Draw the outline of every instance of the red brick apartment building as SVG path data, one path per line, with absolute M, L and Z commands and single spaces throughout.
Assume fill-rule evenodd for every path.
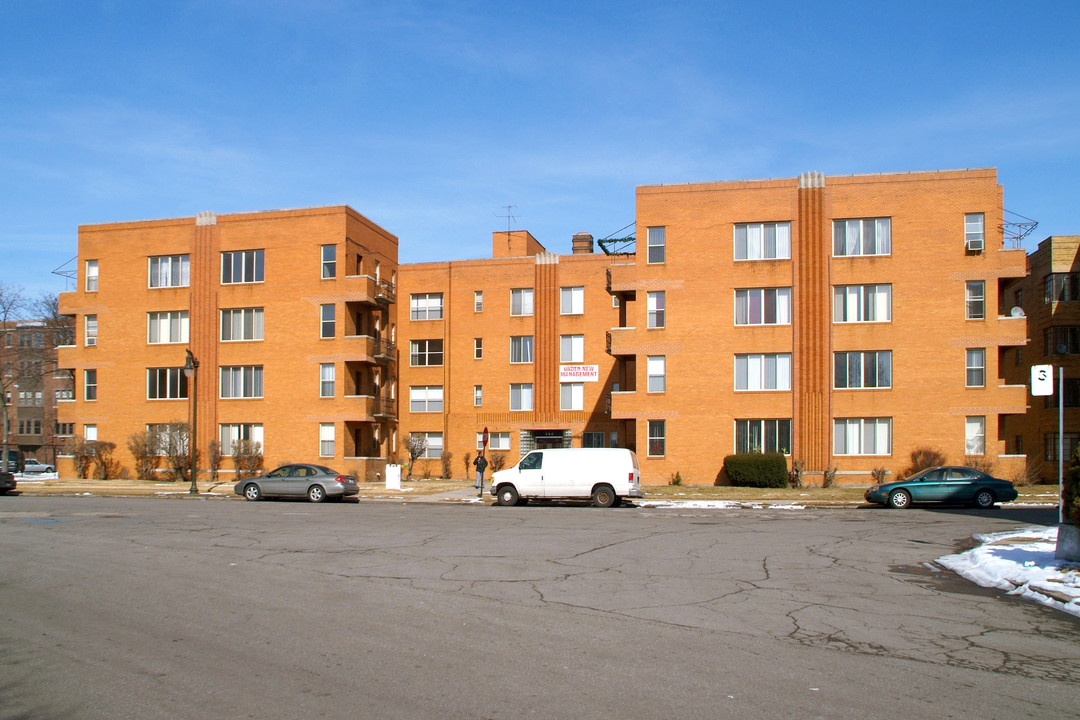
M 70 372 L 57 370 L 55 347 L 69 343 L 70 329 L 54 318 L 9 322 L 0 326 L 0 405 L 7 418 L 8 434 L 6 440 L 9 450 L 18 450 L 24 459 L 35 458 L 47 464 L 55 464 L 58 455 L 73 432 L 72 424 L 57 422 L 57 409 L 60 403 L 74 397 Z
M 532 447 L 625 445 L 637 451 L 646 483 L 665 483 L 676 473 L 692 483 L 723 482 L 722 459 L 737 451 L 778 450 L 803 463 L 811 481 L 833 467 L 839 482 L 868 482 L 873 468 L 903 471 L 914 448 L 935 447 L 955 462 L 978 458 L 1006 477 L 1024 467 L 1024 455 L 1006 453 L 1013 426 L 1023 426 L 1028 403 L 1026 381 L 1003 379 L 1002 357 L 1027 343 L 1026 323 L 1002 289 L 1026 277 L 1025 252 L 1003 241 L 1002 192 L 993 169 L 855 176 L 804 175 L 799 178 L 641 187 L 637 189 L 636 253 L 596 253 L 590 235 L 576 235 L 572 255 L 551 254 L 526 231 L 495 232 L 490 259 L 397 265 L 397 239 L 346 207 L 85 226 L 79 232 L 80 290 L 61 295 L 61 312 L 75 319 L 76 344 L 60 349 L 60 367 L 73 369 L 77 390 L 60 414 L 84 436 L 113 440 L 121 450 L 128 435 L 154 424 L 186 419 L 190 398 L 182 368 L 188 346 L 198 361 L 198 443 L 247 437 L 262 442 L 267 464 L 311 458 L 368 475 L 405 456 L 403 436 L 424 434 L 429 449 L 414 471 L 439 476 L 444 451 L 458 477 L 487 428 L 491 451 L 513 461 Z

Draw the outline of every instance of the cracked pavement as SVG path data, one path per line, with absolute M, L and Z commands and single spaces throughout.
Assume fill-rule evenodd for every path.
M 485 505 L 246 503 L 200 499 L 20 498 L 0 502 L 0 666 L 4 696 L 0 717 L 355 717 L 732 717 L 1043 717 L 1048 711 L 1073 715 L 1080 670 L 1080 622 L 1066 614 L 974 586 L 932 565 L 932 559 L 958 550 L 972 534 L 1052 521 L 1053 510 L 721 510 L 555 506 L 494 507 Z

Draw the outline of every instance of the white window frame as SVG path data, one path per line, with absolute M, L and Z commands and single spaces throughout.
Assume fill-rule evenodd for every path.
M 263 365 L 243 365 L 239 366 L 220 366 L 219 394 L 221 399 L 257 399 L 263 397 L 264 381 Z
M 443 432 L 421 432 L 415 433 L 424 437 L 426 441 L 426 447 L 425 452 L 419 457 L 427 459 L 437 459 L 441 458 L 443 447 Z
M 260 455 L 264 449 L 263 425 L 259 423 L 224 423 L 219 425 L 219 439 L 222 455 L 233 456 L 235 452 L 233 443 L 244 440 L 248 440 L 259 445 Z
M 248 250 L 221 251 L 221 285 L 262 283 L 265 279 L 265 258 L 264 249 L 252 249 Z
M 775 222 L 741 223 L 734 225 L 734 257 L 736 261 L 748 261 L 782 259 L 791 259 L 790 221 Z
M 335 457 L 336 448 L 335 423 L 319 423 L 319 457 Z
M 892 351 L 840 351 L 834 352 L 833 373 L 833 388 L 838 390 L 853 389 L 888 389 L 892 387 Z M 869 385 L 865 384 L 868 361 L 872 359 L 874 366 L 875 385 Z M 840 383 L 839 371 L 842 365 L 844 369 L 844 385 Z M 856 378 L 857 385 L 852 382 L 852 377 Z
M 666 262 L 666 226 L 647 227 L 646 240 L 646 258 L 647 264 L 662 264 Z
M 833 221 L 833 257 L 886 256 L 891 254 L 891 217 L 886 217 L 869 218 L 837 219 Z
M 761 325 L 791 325 L 791 287 L 775 287 L 773 288 L 741 288 L 735 290 L 735 317 L 734 322 L 736 326 Z
M 791 426 L 792 422 L 790 418 L 770 418 L 762 419 L 735 419 L 735 453 L 764 452 L 778 452 L 788 456 L 791 452 Z M 782 442 L 785 434 L 789 445 L 784 446 Z M 740 441 L 745 438 L 745 448 L 741 445 Z M 756 445 L 755 440 L 759 441 Z
M 147 317 L 147 344 L 186 344 L 189 340 L 189 313 L 185 310 L 179 311 L 168 311 L 148 312 Z
M 442 413 L 444 406 L 444 390 L 442 385 L 433 386 L 409 386 L 409 412 L 414 413 Z
M 321 279 L 334 279 L 336 276 L 337 252 L 337 246 L 334 244 L 321 245 Z
M 522 383 L 520 384 L 510 384 L 510 411 L 533 411 L 533 383 Z
M 510 341 L 510 364 L 532 364 L 534 360 L 534 337 L 530 335 L 528 336 L 511 336 Z
M 334 398 L 336 390 L 336 367 L 334 363 L 320 363 L 320 397 L 325 398 Z
M 89 314 L 84 316 L 84 346 L 96 346 L 98 337 L 98 323 L 96 314 Z
M 444 342 L 442 338 L 435 338 L 431 339 L 415 339 L 410 341 L 410 367 L 438 367 L 443 365 L 444 355 Z M 432 350 L 432 343 L 439 343 L 439 351 Z M 429 361 L 437 354 L 439 360 L 437 363 Z M 415 362 L 420 358 L 426 361 L 422 363 Z M 421 343 L 423 343 L 423 350 L 421 350 Z
M 163 256 L 152 256 L 148 258 L 148 288 L 190 287 L 190 256 L 186 254 Z
M 443 293 L 439 292 L 435 293 L 415 293 L 410 295 L 410 320 L 416 321 L 437 320 L 443 319 Z
M 666 392 L 666 356 L 647 356 L 647 393 L 662 393 Z
M 514 288 L 510 290 L 511 297 L 510 300 L 510 316 L 532 316 L 534 313 L 534 288 Z
M 333 339 L 336 335 L 336 305 L 332 303 L 320 305 L 320 339 Z
M 870 323 L 891 322 L 891 284 L 871 284 L 869 285 L 838 285 L 834 287 L 833 322 L 838 324 L 864 322 Z
M 965 244 L 966 251 L 979 252 L 983 250 L 985 246 L 985 213 L 966 213 L 964 222 Z
M 488 450 L 497 451 L 510 451 L 511 436 L 510 432 L 489 432 L 489 437 Z M 483 450 L 483 433 L 476 433 L 476 450 Z
M 966 357 L 966 368 L 965 377 L 966 387 L 985 387 L 986 383 L 986 348 L 968 348 L 965 353 Z
M 85 292 L 95 292 L 98 290 L 99 270 L 98 260 L 94 259 L 92 260 L 87 260 L 85 264 Z
M 665 291 L 653 291 L 647 293 L 647 329 L 662 329 L 666 327 L 666 295 Z
M 965 282 L 965 319 L 970 320 L 984 320 L 986 317 L 986 280 L 973 280 Z
M 481 407 L 483 404 L 483 385 L 474 385 L 474 407 Z
M 483 312 L 483 291 L 474 291 L 474 312 Z
M 584 383 L 560 383 L 560 411 L 580 411 L 584 410 Z
M 835 418 L 834 423 L 834 456 L 866 455 L 887 456 L 891 455 L 892 433 L 892 418 Z
M 971 456 L 980 456 L 985 454 L 986 443 L 985 439 L 986 429 L 986 416 L 967 416 L 965 419 L 965 454 Z
M 483 338 L 474 338 L 474 359 L 478 360 L 483 359 Z
M 791 391 L 791 353 L 772 353 L 770 354 L 735 354 L 734 382 L 736 391 L 741 392 L 776 391 Z
M 263 307 L 251 307 L 249 308 L 225 308 L 220 310 L 220 330 L 219 337 L 222 342 L 260 341 L 264 339 L 264 331 L 265 323 Z
M 647 420 L 647 457 L 662 457 L 666 456 L 666 420 Z
M 189 395 L 187 379 L 182 367 L 157 367 L 155 368 L 147 368 L 146 379 L 146 397 L 147 401 L 188 399 Z
M 584 286 L 560 287 L 560 315 L 584 315 Z
M 584 363 L 584 334 L 560 335 L 560 363 Z
M 98 377 L 96 368 L 84 369 L 84 386 L 83 401 L 96 401 L 98 398 Z

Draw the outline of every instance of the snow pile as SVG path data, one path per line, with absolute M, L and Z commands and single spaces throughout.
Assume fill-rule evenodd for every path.
M 939 557 L 936 562 L 963 577 L 984 587 L 994 587 L 1080 616 L 1080 565 L 1055 559 L 1057 528 L 1040 526 L 999 533 L 972 536 L 981 545 L 961 554 Z

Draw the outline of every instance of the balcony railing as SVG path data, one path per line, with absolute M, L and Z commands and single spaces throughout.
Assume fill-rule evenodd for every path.
M 396 418 L 396 402 L 388 393 L 375 396 L 373 416 L 383 418 Z

